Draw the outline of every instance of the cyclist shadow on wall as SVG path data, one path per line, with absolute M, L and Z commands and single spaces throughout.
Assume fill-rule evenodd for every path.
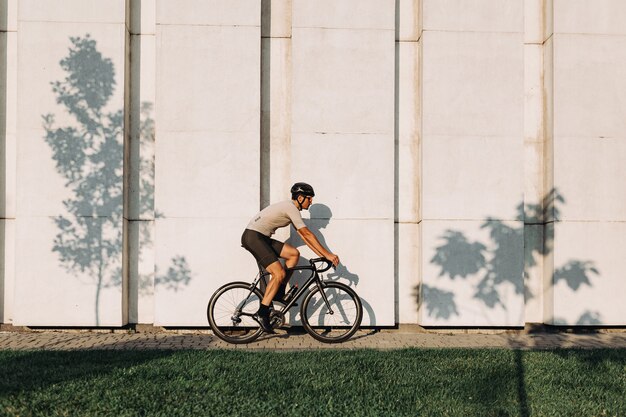
M 332 248 L 328 244 L 322 232 L 329 224 L 332 217 L 332 212 L 329 207 L 323 204 L 313 204 L 309 209 L 310 219 L 303 219 L 306 225 L 313 234 L 317 237 L 321 244 L 327 248 L 332 252 Z M 357 288 L 358 295 L 358 286 L 360 279 L 358 275 L 350 271 L 346 265 L 340 263 L 336 269 L 331 269 L 326 275 L 326 279 L 334 281 L 341 281 L 350 286 Z M 375 314 L 370 304 L 359 294 L 362 303 L 365 316 L 363 322 L 372 325 L 376 324 Z M 307 271 L 296 271 L 289 282 L 293 284 L 301 285 L 305 283 L 309 276 Z M 290 236 L 291 237 L 285 242 L 297 248 L 307 246 L 297 233 L 292 229 Z M 301 255 L 300 264 L 308 264 L 309 260 Z

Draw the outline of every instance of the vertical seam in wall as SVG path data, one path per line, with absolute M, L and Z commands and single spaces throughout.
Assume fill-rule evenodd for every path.
M 131 0 L 126 0 L 125 26 L 124 79 L 124 113 L 123 144 L 122 193 L 123 199 L 122 206 L 123 215 L 122 238 L 122 324 L 127 324 L 129 319 L 130 298 L 129 291 L 129 277 L 130 263 L 129 248 L 131 243 L 129 240 L 129 194 L 130 144 L 132 131 L 130 127 L 132 114 L 131 113 L 132 106 L 131 87 L 132 61 L 131 54 L 132 34 L 130 29 L 131 11 L 130 4 Z
M 418 18 L 418 49 L 417 57 L 418 63 L 416 67 L 418 80 L 417 85 L 418 92 L 417 103 L 418 108 L 417 121 L 418 124 L 417 129 L 417 150 L 418 154 L 417 158 L 418 164 L 417 172 L 418 178 L 417 185 L 418 189 L 417 194 L 417 217 L 419 226 L 417 233 L 417 256 L 418 262 L 417 278 L 419 291 L 416 296 L 418 308 L 417 320 L 418 324 L 422 324 L 423 290 L 422 292 L 423 280 L 423 265 L 422 250 L 423 242 L 422 235 L 423 209 L 422 205 L 423 201 L 423 136 L 423 32 L 423 0 L 418 0 L 417 10 Z
M 401 323 L 400 312 L 400 235 L 400 225 L 419 225 L 421 221 L 421 150 L 421 48 L 422 31 L 421 18 L 421 1 L 415 0 L 412 5 L 415 16 L 415 29 L 417 29 L 417 39 L 401 39 L 400 32 L 400 0 L 395 1 L 395 24 L 396 22 L 394 53 L 394 161 L 394 265 L 395 287 L 395 304 L 396 324 Z M 411 65 L 413 69 L 414 95 L 411 105 L 416 107 L 412 109 L 413 114 L 408 117 L 415 117 L 414 131 L 410 132 L 411 141 L 410 152 L 414 152 L 412 177 L 417 176 L 409 181 L 412 187 L 411 194 L 416 201 L 409 202 L 411 217 L 417 216 L 417 220 L 400 220 L 400 179 L 402 174 L 400 170 L 400 60 L 401 47 L 403 44 L 416 46 L 415 62 Z M 421 230 L 419 226 L 416 234 L 411 233 L 411 245 L 416 244 L 416 248 L 411 247 L 409 257 L 404 260 L 408 266 L 406 272 L 408 281 L 411 285 L 416 284 L 415 303 L 417 310 L 411 321 L 420 321 L 421 291 Z
M 542 20 L 541 35 L 546 38 L 541 41 L 541 92 L 542 96 L 541 117 L 541 133 L 543 137 L 542 158 L 542 190 L 544 198 L 555 191 L 554 187 L 553 122 L 553 65 L 554 61 L 552 56 L 547 60 L 547 52 L 553 53 L 554 44 L 548 49 L 548 42 L 553 38 L 554 30 L 546 36 L 546 29 L 554 26 L 554 11 L 547 8 L 553 8 L 553 2 L 543 0 L 542 5 L 541 16 Z M 554 264 L 554 248 L 548 250 L 549 241 L 554 246 L 554 226 L 557 221 L 554 217 L 554 205 L 551 205 L 548 215 L 541 224 L 542 234 L 542 244 L 545 255 L 542 260 L 541 277 L 542 305 L 541 304 L 542 314 L 541 319 L 544 324 L 554 319 L 554 284 L 553 280 Z M 548 91 L 546 87 L 549 84 L 552 90 Z M 546 206 L 541 208 L 546 211 Z M 552 18 L 552 22 L 547 21 Z
M 395 24 L 395 31 L 393 49 L 394 47 L 394 181 L 393 185 L 394 195 L 394 223 L 393 227 L 394 249 L 394 322 L 397 326 L 400 322 L 400 302 L 399 298 L 400 276 L 399 261 L 400 263 L 399 252 L 399 188 L 399 119 L 400 115 L 399 108 L 399 39 L 400 24 L 399 22 L 400 16 L 400 0 L 396 0 L 394 4 L 395 6 L 394 14 Z
M 542 66 L 543 74 L 542 78 L 545 106 L 542 106 L 543 113 L 544 156 L 543 165 L 544 179 L 544 190 L 554 190 L 554 120 L 553 122 L 554 110 L 554 40 L 549 47 L 547 42 L 554 37 L 552 32 L 549 37 L 545 40 L 542 46 Z M 548 292 L 544 288 L 543 309 L 543 323 L 548 317 L 553 323 L 554 319 L 554 247 L 550 252 L 548 258 L 544 260 L 543 274 L 548 274 L 548 277 L 543 277 L 542 282 L 548 285 Z M 544 248 L 548 243 L 548 239 L 551 238 L 552 245 L 555 245 L 555 229 L 556 221 L 553 206 L 549 221 L 543 227 L 543 242 Z M 549 77 L 550 92 L 546 88 L 546 76 Z M 550 59 L 546 63 L 546 47 L 550 55 Z M 552 12 L 549 16 L 553 16 Z
M 0 203 L 3 214 L 2 218 L 3 222 L 0 226 L 0 264 L 2 268 L 0 271 L 0 323 L 4 323 L 7 317 L 5 315 L 6 297 L 5 293 L 6 249 L 6 221 L 5 223 L 7 208 L 7 171 L 6 155 L 7 127 L 7 120 L 6 103 L 8 96 L 8 72 L 7 68 L 8 58 L 8 39 L 7 30 L 2 30 L 1 33 L 5 34 L 0 44 L 0 84 L 5 87 L 0 89 L 0 156 L 2 159 L 0 163 L 1 170 L 0 175 Z M 5 26 L 8 20 L 7 12 L 8 8 L 7 1 L 3 1 L 0 5 L 0 14 L 1 18 L 0 25 Z
M 144 93 L 142 89 L 142 42 L 147 39 L 154 40 L 157 54 L 154 59 L 158 59 L 158 48 L 156 44 L 158 36 L 158 22 L 155 22 L 154 32 L 143 32 L 142 23 L 143 8 L 141 0 L 127 0 L 126 26 L 129 36 L 126 58 L 128 67 L 126 87 L 128 99 L 125 108 L 128 118 L 126 118 L 124 151 L 126 156 L 124 170 L 124 185 L 126 189 L 124 205 L 125 209 L 124 227 L 124 265 L 127 269 L 125 275 L 126 291 L 127 323 L 136 324 L 142 322 L 141 307 L 146 300 L 140 300 L 141 275 L 139 270 L 144 242 L 141 236 L 148 229 L 153 240 L 156 216 L 154 201 L 154 188 L 150 189 L 150 185 L 154 186 L 154 170 L 156 123 L 151 113 L 156 103 L 152 101 L 143 102 Z M 152 262 L 148 283 L 153 286 L 156 265 Z M 146 66 L 149 71 L 156 71 L 155 62 Z M 148 154 L 151 160 L 145 159 L 146 146 L 150 147 Z M 150 87 L 146 90 L 149 94 L 156 91 L 157 85 L 154 90 Z M 144 131 L 145 126 L 151 126 L 154 130 Z M 144 162 L 149 162 L 148 167 L 144 166 Z M 152 15 L 148 9 L 147 16 Z M 144 107 L 145 103 L 150 107 Z
M 259 107 L 260 112 L 259 139 L 259 209 L 262 209 L 268 205 L 270 200 L 270 154 L 271 148 L 269 112 L 270 99 L 271 95 L 270 89 L 271 59 L 271 0 L 262 0 L 260 11 L 260 33 L 259 46 L 260 50 L 259 59 L 260 59 L 259 66 Z M 267 31 L 270 36 L 263 36 L 263 22 L 265 18 L 268 23 Z M 268 65 L 267 71 L 263 70 L 265 61 Z M 264 39 L 268 46 L 266 51 L 264 47 Z

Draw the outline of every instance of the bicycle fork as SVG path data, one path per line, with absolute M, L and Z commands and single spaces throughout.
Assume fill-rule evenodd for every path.
M 322 285 L 322 281 L 320 280 L 318 275 L 317 280 L 317 286 L 320 292 L 328 310 L 328 314 L 332 315 L 335 313 L 334 312 L 330 303 L 324 291 L 325 286 Z

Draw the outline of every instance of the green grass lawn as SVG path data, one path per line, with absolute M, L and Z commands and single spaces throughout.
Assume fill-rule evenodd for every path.
M 116 416 L 145 415 L 150 416 L 281 415 L 361 415 L 384 416 L 392 415 L 519 416 L 626 416 L 626 350 L 567 350 L 545 351 L 408 349 L 395 351 L 315 351 L 289 352 L 197 351 L 138 351 L 26 352 L 0 351 L 0 415 L 21 416 L 111 415 Z

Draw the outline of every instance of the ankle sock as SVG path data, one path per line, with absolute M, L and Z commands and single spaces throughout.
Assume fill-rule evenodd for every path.
M 264 316 L 269 316 L 269 306 L 266 306 L 262 304 L 261 303 L 258 312 L 258 314 Z

